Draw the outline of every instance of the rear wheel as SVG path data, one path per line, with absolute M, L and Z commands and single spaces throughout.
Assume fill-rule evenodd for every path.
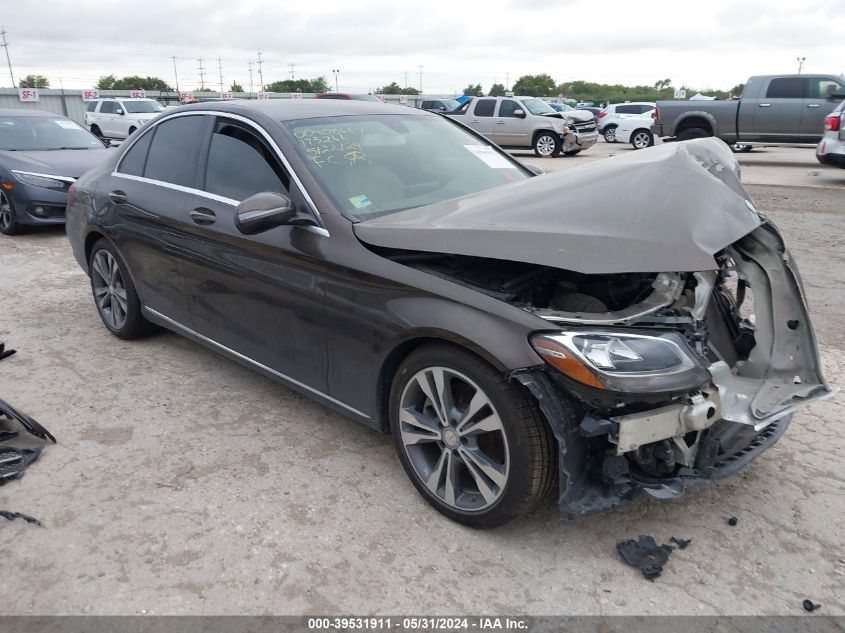
M 114 335 L 124 339 L 135 339 L 149 334 L 156 328 L 141 315 L 141 304 L 125 264 L 116 250 L 106 239 L 100 239 L 92 249 L 89 265 L 92 291 L 97 310 L 104 324 Z
M 533 147 L 535 154 L 540 157 L 553 157 L 559 155 L 561 148 L 561 142 L 557 135 L 552 132 L 539 132 L 534 139 Z
M 16 222 L 14 209 L 10 198 L 5 191 L 0 190 L 0 233 L 10 236 L 16 235 L 22 233 L 22 226 Z
M 553 438 L 534 401 L 524 388 L 469 352 L 444 344 L 435 344 L 418 349 L 400 365 L 393 382 L 390 397 L 391 431 L 402 466 L 414 485 L 427 502 L 450 519 L 473 527 L 486 528 L 498 526 L 532 511 L 544 501 L 554 480 Z
M 566 156 L 572 156 L 576 155 L 582 151 L 581 149 L 576 149 L 578 150 L 573 150 L 562 152 Z
M 632 134 L 630 140 L 631 144 L 634 149 L 642 149 L 650 147 L 654 144 L 654 139 L 652 134 L 649 130 L 639 129 Z
M 607 143 L 616 143 L 616 131 L 617 125 L 609 125 L 604 128 L 602 133 L 604 138 Z
M 680 141 L 690 140 L 700 138 L 711 137 L 712 133 L 707 129 L 696 127 L 688 128 L 684 130 L 677 135 L 677 140 Z
M 749 152 L 753 149 L 753 145 L 745 144 L 735 143 L 730 145 L 731 150 L 735 153 L 745 153 Z

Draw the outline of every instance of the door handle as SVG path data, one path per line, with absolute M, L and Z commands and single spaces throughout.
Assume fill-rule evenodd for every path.
M 820 107 L 820 104 L 816 104 L 810 103 L 812 104 L 807 104 L 807 107 L 810 108 L 816 108 Z
M 108 198 L 115 204 L 125 204 L 128 200 L 126 193 L 120 190 L 115 190 L 108 193 Z
M 769 107 L 772 105 L 769 103 L 761 103 L 757 105 L 760 107 Z
M 216 220 L 216 215 L 212 210 L 203 207 L 199 207 L 190 211 L 189 215 L 196 224 L 205 225 L 213 224 Z

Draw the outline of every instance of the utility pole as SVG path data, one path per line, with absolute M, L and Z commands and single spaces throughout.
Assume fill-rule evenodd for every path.
M 262 53 L 259 49 L 257 52 L 258 60 L 258 70 L 260 86 L 260 91 L 264 90 L 263 74 L 262 69 Z
M 806 60 L 806 57 L 797 57 L 796 59 L 798 63 L 798 74 L 801 74 L 804 65 Z
M 333 69 L 332 71 L 334 75 L 335 82 L 336 92 L 339 92 L 338 85 L 338 78 L 340 71 L 339 69 Z
M 422 72 L 423 66 L 419 64 L 418 68 L 419 72 L 419 91 L 421 95 L 422 93 Z
M 249 77 L 250 93 L 254 92 L 253 91 L 253 64 L 254 62 L 250 60 L 248 63 L 249 73 Z
M 218 58 L 219 83 L 220 88 L 220 92 L 223 92 L 224 90 L 223 78 L 222 73 L 222 62 L 221 58 Z
M 294 80 L 295 78 L 294 71 L 294 67 L 297 65 L 295 64 L 290 64 L 290 70 L 291 80 Z
M 506 82 L 505 87 L 507 92 L 509 89 L 509 72 L 506 72 Z
M 408 73 L 406 70 L 404 73 L 404 82 L 403 87 L 407 87 L 408 85 Z
M 172 59 L 174 71 L 175 81 L 176 92 L 179 93 L 178 74 L 177 70 L 176 61 L 177 57 L 172 55 L 171 59 Z
M 198 68 L 200 77 L 200 89 L 205 89 L 204 79 L 204 75 L 203 58 L 200 58 L 197 60 L 199 64 Z
M 17 87 L 14 79 L 8 48 L 8 43 L 6 40 L 6 32 L 4 27 L 0 27 L 0 36 L 2 36 L 2 44 L 0 44 L 5 50 L 5 53 L 9 70 L 13 88 Z

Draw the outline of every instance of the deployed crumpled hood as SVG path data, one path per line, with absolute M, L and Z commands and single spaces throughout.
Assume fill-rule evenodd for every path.
M 549 113 L 542 116 L 545 116 L 551 118 L 569 119 L 577 123 L 590 121 L 594 118 L 592 112 L 581 110 L 567 110 L 569 111 Z
M 633 272 L 694 272 L 717 268 L 713 255 L 752 231 L 762 223 L 739 180 L 739 168 L 728 146 L 714 137 L 681 143 L 672 143 L 491 189 L 479 193 L 359 222 L 353 226 L 358 239 L 370 245 L 407 250 L 445 253 L 532 263 L 589 274 Z
M 99 164 L 112 155 L 111 150 L 104 148 L 98 148 L 75 150 L 46 150 L 18 151 L 4 150 L 0 151 L 0 162 L 8 168 L 48 175 L 52 175 L 79 178 L 86 172 Z

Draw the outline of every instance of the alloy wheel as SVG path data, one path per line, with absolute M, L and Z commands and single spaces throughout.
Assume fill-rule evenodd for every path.
M 604 138 L 606 142 L 611 143 L 616 142 L 616 130 L 615 126 L 611 126 L 606 129 L 603 133 Z
M 2 227 L 4 232 L 11 230 L 14 222 L 13 220 L 12 213 L 11 204 L 7 196 L 4 192 L 0 191 L 0 227 Z
M 548 135 L 542 135 L 537 140 L 535 145 L 538 153 L 543 157 L 547 157 L 553 154 L 556 146 L 555 139 Z
M 92 284 L 96 305 L 104 321 L 114 329 L 119 330 L 125 325 L 127 316 L 127 294 L 124 282 L 117 262 L 113 255 L 106 250 L 98 250 L 92 260 Z
M 632 140 L 633 144 L 636 149 L 641 149 L 649 147 L 651 140 L 648 133 L 642 131 L 635 134 Z
M 405 385 L 400 399 L 399 430 L 403 449 L 418 478 L 436 498 L 452 508 L 463 511 L 481 511 L 494 505 L 504 493 L 509 473 L 509 452 L 506 434 L 501 418 L 487 395 L 471 379 L 459 372 L 442 366 L 434 366 L 418 371 Z

